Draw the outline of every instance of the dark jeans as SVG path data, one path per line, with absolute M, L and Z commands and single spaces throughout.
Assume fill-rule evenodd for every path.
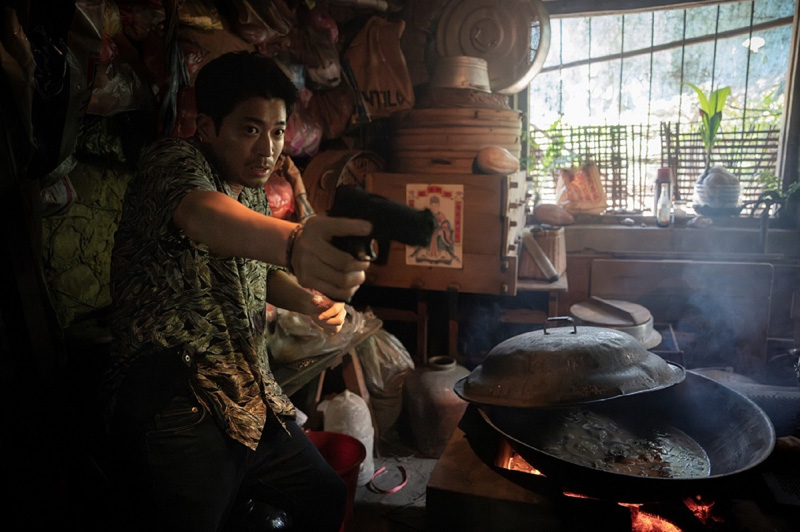
M 323 458 L 299 426 L 291 420 L 286 423 L 287 432 L 273 415 L 267 422 L 258 447 L 255 452 L 227 436 L 189 392 L 174 397 L 153 415 L 142 416 L 123 405 L 117 405 L 111 423 L 111 442 L 120 468 L 117 472 L 131 509 L 132 529 L 147 530 L 191 531 L 195 532 L 229 530 L 232 522 L 242 522 L 242 516 L 236 514 L 251 499 L 265 502 L 286 512 L 297 530 L 318 532 L 339 530 L 345 511 L 346 491 L 344 482 Z

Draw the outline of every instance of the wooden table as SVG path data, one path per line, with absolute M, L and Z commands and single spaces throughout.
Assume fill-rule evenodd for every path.
M 373 426 L 376 426 L 362 369 L 356 350 L 357 347 L 377 332 L 384 325 L 380 319 L 367 319 L 359 332 L 355 333 L 347 344 L 337 350 L 320 355 L 304 358 L 287 364 L 277 365 L 272 369 L 276 380 L 287 396 L 293 395 L 317 378 L 317 389 L 311 406 L 313 410 L 306 414 L 312 415 L 321 399 L 322 390 L 327 370 L 342 366 L 342 374 L 346 388 L 362 397 L 370 408 L 370 412 L 373 417 Z

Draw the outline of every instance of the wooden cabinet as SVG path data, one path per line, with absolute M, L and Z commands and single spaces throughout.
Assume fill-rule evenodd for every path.
M 463 191 L 461 234 L 461 256 L 450 267 L 421 263 L 409 263 L 405 244 L 392 243 L 388 264 L 382 266 L 374 265 L 369 269 L 367 282 L 377 286 L 418 289 L 501 295 L 515 295 L 517 291 L 518 253 L 518 238 L 525 222 L 526 181 L 524 171 L 508 175 L 373 173 L 367 175 L 366 186 L 368 191 L 405 203 L 410 190 L 421 185 L 460 186 Z
M 680 260 L 632 260 L 596 259 L 591 264 L 589 295 L 638 303 L 650 310 L 656 323 L 670 323 L 674 328 L 689 365 L 695 367 L 723 365 L 733 367 L 737 372 L 756 377 L 764 368 L 773 284 L 774 266 L 768 263 L 724 262 Z

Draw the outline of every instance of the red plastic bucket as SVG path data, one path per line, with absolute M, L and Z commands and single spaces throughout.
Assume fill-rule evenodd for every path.
M 366 459 L 366 448 L 357 438 L 341 433 L 326 431 L 307 431 L 306 433 L 324 458 L 345 482 L 347 490 L 347 506 L 342 530 L 352 514 L 360 464 Z

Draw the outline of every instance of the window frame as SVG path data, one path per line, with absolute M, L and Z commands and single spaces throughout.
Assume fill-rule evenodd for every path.
M 800 1 L 796 1 L 795 7 L 788 71 L 786 75 L 785 102 L 781 120 L 781 136 L 778 149 L 777 175 L 782 177 L 784 191 L 792 183 L 800 181 L 800 82 L 798 78 L 800 65 Z M 613 14 L 625 14 L 651 11 L 657 9 L 684 9 L 694 7 L 746 1 L 751 0 L 695 0 L 691 1 L 681 0 L 542 0 L 551 20 L 561 18 L 586 16 L 591 17 Z M 516 107 L 527 111 L 527 90 L 518 95 L 514 103 L 525 107 Z M 524 146 L 526 154 L 529 146 Z

